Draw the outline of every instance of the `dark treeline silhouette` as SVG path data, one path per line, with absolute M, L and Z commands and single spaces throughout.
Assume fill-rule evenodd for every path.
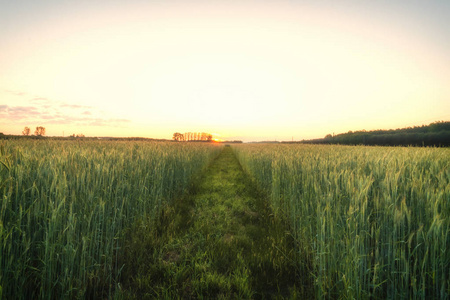
M 213 137 L 211 134 L 206 133 L 202 132 L 203 133 L 197 132 L 187 132 L 183 134 L 177 132 L 173 134 L 173 140 L 176 141 L 203 141 L 207 142 L 212 141 Z
M 94 138 L 88 137 L 83 137 L 80 139 L 93 139 L 97 140 L 116 141 L 135 141 L 154 142 L 169 142 L 172 140 L 162 139 L 149 138 L 139 137 L 92 137 Z
M 293 142 L 285 142 L 275 141 L 269 140 L 265 140 L 263 141 L 252 141 L 248 143 L 253 143 L 257 144 L 261 143 L 262 144 L 269 144 L 286 143 L 301 143 L 297 141 Z
M 439 121 L 426 125 L 388 130 L 380 130 L 366 131 L 364 130 L 333 135 L 329 134 L 322 139 L 304 140 L 299 143 L 320 144 L 333 144 L 356 145 L 369 145 L 392 146 L 425 146 L 450 147 L 450 122 L 446 121 Z
M 221 141 L 221 143 L 228 144 L 232 143 L 236 144 L 239 143 L 243 143 L 243 141 L 241 140 L 223 140 L 225 141 Z

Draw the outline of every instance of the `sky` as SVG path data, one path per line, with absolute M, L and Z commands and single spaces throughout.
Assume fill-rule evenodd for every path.
M 141 0 L 117 1 L 18 0 L 1 2 L 0 7 L 0 132 L 19 135 L 25 127 L 45 126 L 47 136 L 65 136 L 82 133 L 87 136 L 145 137 L 170 139 L 174 132 L 209 132 L 222 139 L 239 139 L 244 141 L 312 139 L 349 131 L 400 128 L 450 120 L 450 9 L 449 0 L 411 1 L 352 1 L 348 0 L 288 1 L 145 1 Z

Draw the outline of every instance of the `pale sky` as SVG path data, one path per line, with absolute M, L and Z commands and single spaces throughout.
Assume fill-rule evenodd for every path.
M 244 1 L 73 1 L 49 0 L 37 1 L 19 0 L 0 3 L 0 132 L 20 135 L 24 127 L 45 126 L 50 137 L 82 133 L 88 136 L 135 136 L 171 139 L 173 132 L 211 132 L 224 139 L 261 140 L 297 140 L 323 137 L 327 134 L 359 130 L 387 129 L 426 124 L 440 120 L 450 120 L 450 1 Z

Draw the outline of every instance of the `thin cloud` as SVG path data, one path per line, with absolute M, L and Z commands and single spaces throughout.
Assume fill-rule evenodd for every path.
M 17 106 L 15 107 L 8 107 L 8 111 L 11 113 L 33 113 L 37 112 L 37 108 L 36 107 L 28 106 Z
M 28 95 L 24 92 L 18 91 L 7 90 L 3 90 L 6 92 L 12 95 L 17 96 L 23 96 Z
M 44 97 L 36 97 L 28 101 L 34 104 L 33 106 L 16 106 L 0 105 L 0 114 L 1 122 L 23 122 L 42 123 L 48 125 L 65 125 L 88 126 L 104 126 L 121 127 L 132 121 L 126 119 L 105 117 L 101 117 L 102 113 L 90 106 L 76 104 L 72 104 L 55 101 Z
M 105 126 L 120 127 L 125 125 L 131 121 L 127 119 L 106 119 L 100 118 L 82 117 L 66 116 L 63 118 L 46 118 L 46 124 L 53 125 L 66 125 L 89 126 L 93 126 L 100 127 Z
M 3 119 L 11 120 L 12 121 L 25 120 L 31 117 L 35 117 L 40 115 L 41 113 L 38 109 L 37 107 L 29 106 L 16 106 L 12 107 L 7 105 L 0 105 L 0 116 Z
M 54 120 L 59 117 L 56 116 L 48 115 L 43 115 L 42 114 L 41 119 L 48 120 Z
M 91 108 L 93 107 L 89 106 L 86 106 L 74 104 L 61 104 L 60 106 L 64 108 L 80 109 Z
M 120 127 L 125 125 L 126 124 L 131 122 L 130 120 L 126 119 L 96 119 L 92 121 L 91 121 L 89 125 L 94 126 L 107 126 Z
M 45 102 L 49 101 L 49 99 L 44 97 L 36 97 L 30 100 L 33 102 L 40 102 L 45 101 Z

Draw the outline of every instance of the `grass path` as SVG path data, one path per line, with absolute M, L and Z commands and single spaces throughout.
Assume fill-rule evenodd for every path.
M 223 151 L 195 184 L 188 195 L 165 210 L 158 224 L 148 224 L 143 220 L 127 235 L 126 254 L 121 263 L 125 264 L 123 271 L 123 290 L 118 295 L 124 298 L 164 298 L 169 299 L 184 298 L 253 299 L 288 298 L 305 298 L 310 290 L 308 283 L 295 259 L 294 241 L 288 233 L 284 223 L 273 216 L 264 196 L 260 194 L 252 182 L 243 171 L 230 147 L 225 147 Z

